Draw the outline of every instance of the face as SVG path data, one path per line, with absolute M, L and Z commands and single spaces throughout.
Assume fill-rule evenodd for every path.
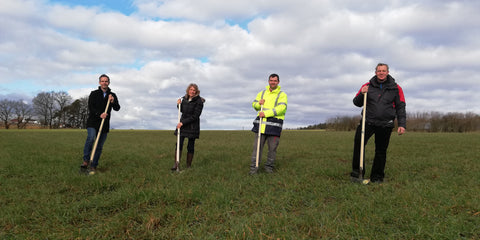
M 378 66 L 376 70 L 376 71 L 375 75 L 376 73 L 377 78 L 380 82 L 384 82 L 386 79 L 389 73 L 388 68 L 387 70 L 387 66 L 381 65 L 383 66 Z
M 278 77 L 273 77 L 269 78 L 269 83 L 270 89 L 275 90 L 278 86 L 279 82 Z
M 99 81 L 99 82 L 101 89 L 105 90 L 108 89 L 109 83 L 109 81 L 107 77 L 101 77 Z
M 193 86 L 189 88 L 188 93 L 189 97 L 194 97 L 196 95 L 196 91 L 194 87 Z

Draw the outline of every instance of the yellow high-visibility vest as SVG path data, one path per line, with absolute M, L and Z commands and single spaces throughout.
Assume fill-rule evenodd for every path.
M 261 107 L 259 103 L 260 99 L 265 99 L 265 102 L 263 106 L 263 111 L 265 114 L 265 118 L 262 119 L 263 124 L 260 132 L 265 133 L 265 128 L 270 125 L 277 127 L 279 127 L 281 132 L 281 130 L 287 109 L 288 101 L 286 92 L 281 91 L 281 87 L 279 86 L 274 90 L 270 92 L 270 87 L 267 85 L 265 90 L 258 93 L 254 101 L 253 100 L 252 106 L 256 111 L 260 111 Z M 273 118 L 271 117 L 281 120 L 280 122 L 270 118 Z

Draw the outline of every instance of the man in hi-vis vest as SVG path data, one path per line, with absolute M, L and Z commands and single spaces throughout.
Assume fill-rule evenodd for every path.
M 280 89 L 282 88 L 278 85 L 280 81 L 277 74 L 274 73 L 269 76 L 268 82 L 269 84 L 266 89 L 258 93 L 251 106 L 258 112 L 257 118 L 255 119 L 252 131 L 256 133 L 255 138 L 253 151 L 249 174 L 253 175 L 257 173 L 262 154 L 263 147 L 266 141 L 268 146 L 268 153 L 267 160 L 265 164 L 265 171 L 268 173 L 273 173 L 277 147 L 278 147 L 286 111 L 287 109 L 287 94 Z M 260 134 L 259 131 L 259 123 L 260 127 Z

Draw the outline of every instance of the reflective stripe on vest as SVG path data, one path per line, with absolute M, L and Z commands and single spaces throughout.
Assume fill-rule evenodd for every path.
M 263 124 L 266 125 L 273 126 L 282 128 L 283 124 L 279 123 L 270 122 L 266 121 L 267 122 L 263 121 L 262 122 L 262 126 Z M 259 124 L 260 121 L 259 120 L 255 120 L 252 122 Z
M 283 105 L 287 106 L 286 103 L 282 103 L 278 104 L 278 100 L 280 96 L 283 91 L 279 91 L 279 92 L 275 100 L 274 108 L 275 107 L 279 105 Z M 266 90 L 263 90 L 262 92 L 261 99 L 263 99 L 264 95 Z M 278 115 L 275 108 L 274 110 L 273 108 L 274 116 L 277 116 Z M 272 109 L 270 109 L 264 108 L 263 110 L 265 111 L 270 110 Z M 259 101 L 254 100 L 257 102 Z

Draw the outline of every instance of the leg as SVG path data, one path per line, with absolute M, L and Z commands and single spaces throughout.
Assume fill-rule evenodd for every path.
M 360 173 L 360 164 L 361 132 L 361 125 L 358 125 L 355 135 L 354 142 L 354 149 L 352 163 L 352 168 L 351 177 L 356 178 L 363 177 L 365 173 L 365 160 L 363 163 L 363 171 L 361 176 Z M 372 127 L 368 125 L 365 125 L 364 145 L 366 146 L 369 139 L 372 135 L 373 135 L 374 131 Z M 365 147 L 364 149 L 364 154 L 365 152 Z
M 251 161 L 250 170 L 250 174 L 255 174 L 257 171 L 258 170 L 256 166 L 256 160 L 257 148 L 258 136 L 256 133 L 255 138 L 255 139 L 253 147 L 253 151 Z M 260 142 L 259 159 L 259 163 L 260 165 L 263 150 L 264 144 L 266 139 L 264 134 L 262 134 L 261 137 Z
M 87 128 L 87 136 L 84 147 L 83 154 L 83 159 L 84 163 L 88 164 L 90 160 L 90 157 L 94 142 L 97 134 L 95 128 Z
M 177 163 L 177 147 L 179 147 L 179 154 L 180 156 L 178 157 L 181 158 L 183 146 L 184 141 L 185 137 L 184 136 L 180 136 L 180 146 L 177 146 L 177 143 L 176 143 L 174 159 L 174 166 L 170 169 L 173 171 L 177 170 L 178 166 L 178 163 L 180 162 L 180 158 Z
M 187 151 L 188 149 L 187 156 L 187 168 L 190 168 L 192 163 L 195 150 L 195 138 L 189 138 L 188 140 Z
M 83 161 L 80 168 L 80 173 L 88 173 L 88 167 L 90 163 L 90 158 L 92 149 L 95 141 L 96 135 L 97 132 L 96 132 L 95 128 L 87 128 L 87 136 L 84 147 L 83 154 Z
M 383 182 L 384 176 L 384 172 L 386 161 L 386 155 L 392 130 L 392 128 L 382 128 L 378 127 L 375 131 L 375 155 L 372 167 L 371 176 L 371 182 Z
M 266 172 L 271 173 L 273 173 L 274 169 L 275 162 L 276 156 L 276 152 L 279 144 L 280 138 L 279 136 L 268 136 L 267 139 L 268 147 L 268 151 L 267 160 L 265 166 L 265 168 Z
M 98 165 L 98 162 L 102 152 L 103 148 L 103 146 L 107 138 L 108 133 L 101 133 L 100 135 L 100 139 L 99 139 L 95 153 L 93 159 L 91 166 L 94 170 Z
M 184 150 L 183 149 L 184 141 L 185 137 L 184 136 L 180 136 L 180 144 L 179 148 L 180 146 L 180 151 Z M 177 147 L 177 142 L 175 145 L 175 150 L 176 152 L 178 145 Z

